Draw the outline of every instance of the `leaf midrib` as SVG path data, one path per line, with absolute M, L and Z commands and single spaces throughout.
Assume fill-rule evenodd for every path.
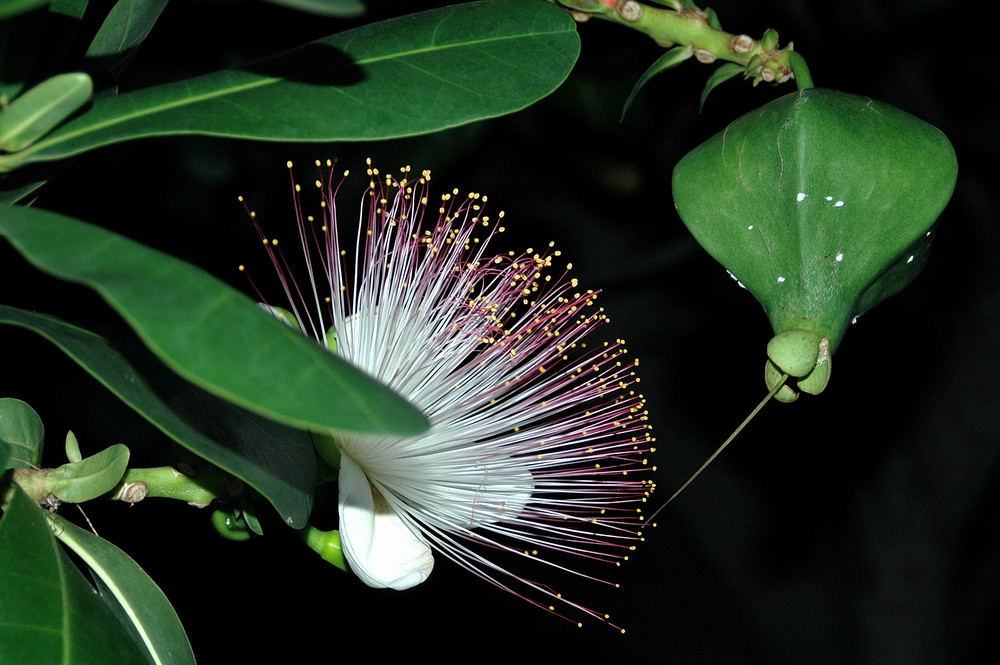
M 112 592 L 119 604 L 127 615 L 143 641 L 149 654 L 157 665 L 162 665 L 162 660 L 154 642 L 150 637 L 146 628 L 138 618 L 133 605 L 122 590 L 114 576 L 106 573 L 104 568 L 96 558 L 86 548 L 74 547 L 73 551 L 100 577 Z M 79 539 L 64 529 L 63 538 L 75 544 Z

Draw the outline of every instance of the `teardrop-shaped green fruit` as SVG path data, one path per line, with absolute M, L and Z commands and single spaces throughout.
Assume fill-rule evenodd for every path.
M 776 335 L 792 330 L 803 330 L 816 340 L 825 340 L 826 350 L 817 349 L 817 358 L 825 362 L 821 376 L 800 375 L 799 386 L 807 392 L 820 392 L 829 378 L 829 360 L 853 319 L 910 283 L 924 266 L 934 223 L 952 195 L 957 175 L 957 161 L 951 144 L 940 130 L 905 112 L 868 98 L 826 89 L 810 88 L 783 96 L 742 117 L 686 155 L 674 169 L 672 185 L 677 212 L 696 240 L 763 304 Z

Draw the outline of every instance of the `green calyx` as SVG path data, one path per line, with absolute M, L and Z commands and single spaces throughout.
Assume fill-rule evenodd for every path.
M 323 531 L 309 524 L 300 534 L 307 546 L 319 555 L 324 560 L 334 565 L 342 570 L 347 571 L 347 564 L 343 552 L 339 530 Z
M 786 379 L 785 374 L 790 379 L 794 378 L 799 390 L 812 394 L 818 394 L 823 391 L 829 381 L 831 370 L 831 360 L 829 350 L 829 340 L 812 331 L 801 329 L 790 329 L 775 335 L 767 345 L 768 360 L 765 365 L 765 383 L 769 391 Z M 784 402 L 791 402 L 798 398 L 798 391 L 786 383 L 775 394 L 775 399 Z
M 934 224 L 952 194 L 957 176 L 956 155 L 947 138 L 936 128 L 903 111 L 868 98 L 826 89 L 811 88 L 785 95 L 744 116 L 687 154 L 673 170 L 673 194 L 679 215 L 697 241 L 763 304 L 776 335 L 768 346 L 768 386 L 772 388 L 785 372 L 805 392 L 820 393 L 829 378 L 830 359 L 854 319 L 909 284 L 926 264 Z M 787 385 L 777 394 L 778 399 L 789 398 L 794 389 Z

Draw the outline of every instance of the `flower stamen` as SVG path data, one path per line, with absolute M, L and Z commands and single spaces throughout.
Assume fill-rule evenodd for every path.
M 429 208 L 429 170 L 416 177 L 404 166 L 400 177 L 384 176 L 368 160 L 368 187 L 362 199 L 351 262 L 338 217 L 337 195 L 347 174 L 336 180 L 331 162 L 316 183 L 322 198 L 320 225 L 303 213 L 299 187 L 292 183 L 299 244 L 307 274 L 301 282 L 295 279 L 279 243 L 264 243 L 299 329 L 406 398 L 428 416 L 431 430 L 413 438 L 337 432 L 335 452 L 363 474 L 375 499 L 364 498 L 392 520 L 388 532 L 401 539 L 400 525 L 410 532 L 408 561 L 419 568 L 384 573 L 393 580 L 417 583 L 430 572 L 421 547 L 438 552 L 479 577 L 565 619 L 574 611 L 607 622 L 607 616 L 570 600 L 547 585 L 521 574 L 500 561 L 526 559 L 532 563 L 617 587 L 612 582 L 576 569 L 572 562 L 583 559 L 619 566 L 641 540 L 642 505 L 654 488 L 648 456 L 654 449 L 643 396 L 634 389 L 640 379 L 621 339 L 590 347 L 584 338 L 609 319 L 596 302 L 599 291 L 581 291 L 570 269 L 553 270 L 560 253 L 550 242 L 541 250 L 492 254 L 489 245 L 505 228 L 486 214 L 487 197 L 474 192 L 462 197 L 457 189 L 441 196 L 436 208 Z M 344 540 L 363 544 L 363 551 L 344 550 L 350 564 L 369 585 L 384 585 L 372 570 L 392 570 L 375 541 L 350 532 Z M 347 514 L 341 494 L 341 516 L 375 529 L 353 506 Z M 352 491 L 367 497 L 356 476 L 351 477 Z M 254 214 L 250 216 L 263 241 L 267 239 Z

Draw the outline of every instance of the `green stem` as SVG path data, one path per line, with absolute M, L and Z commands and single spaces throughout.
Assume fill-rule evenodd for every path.
M 342 549 L 339 531 L 323 531 L 309 524 L 299 532 L 307 546 L 318 554 L 326 561 L 347 572 L 347 566 Z
M 683 3 L 662 1 L 671 7 L 656 7 L 633 0 L 547 0 L 569 9 L 578 22 L 595 17 L 625 26 L 643 33 L 665 48 L 677 45 L 690 46 L 696 59 L 704 64 L 720 60 L 736 63 L 746 67 L 746 75 L 757 83 L 761 81 L 781 83 L 796 77 L 800 89 L 814 87 L 804 59 L 789 46 L 783 49 L 777 48 L 777 34 L 772 30 L 767 31 L 762 39 L 756 40 L 745 34 L 732 34 L 721 29 L 712 14 L 694 6 L 686 9 L 676 9 Z
M 787 62 L 791 68 L 799 90 L 803 90 L 815 87 L 808 67 L 804 58 L 798 53 L 794 51 L 787 51 Z
M 138 468 L 128 469 L 117 485 L 100 497 L 134 503 L 149 497 L 167 498 L 184 501 L 193 506 L 200 507 L 208 506 L 214 499 L 238 496 L 243 490 L 243 482 L 215 467 L 207 466 L 196 470 L 186 470 L 186 473 L 172 467 Z M 46 488 L 46 478 L 54 469 L 17 468 L 12 470 L 11 477 L 34 502 L 43 503 L 50 494 Z M 0 486 L 0 506 L 9 499 L 7 488 Z
M 228 474 L 214 467 L 205 467 L 185 474 L 173 467 L 145 468 L 129 469 L 116 487 L 105 496 L 112 499 L 133 503 L 149 497 L 169 498 L 184 501 L 194 506 L 203 507 L 209 505 L 214 499 L 238 495 L 242 490 L 242 483 Z

